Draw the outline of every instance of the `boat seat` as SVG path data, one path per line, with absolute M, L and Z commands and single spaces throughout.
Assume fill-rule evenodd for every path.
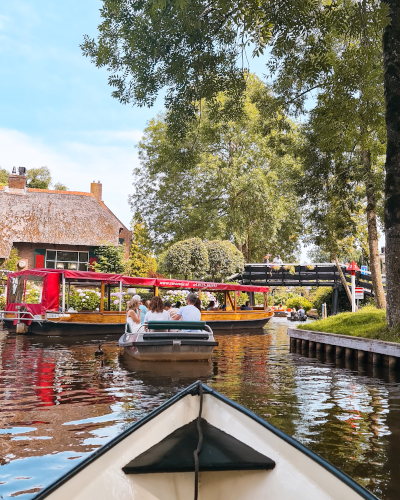
M 183 332 L 185 333 L 179 332 L 163 332 L 157 333 L 149 332 L 143 334 L 143 339 L 145 340 L 161 338 L 182 339 L 209 339 L 209 335 L 208 332 L 202 333 L 201 332 L 197 333 Z
M 275 461 L 255 450 L 246 444 L 212 425 L 202 418 L 201 423 L 203 434 L 202 450 L 199 456 L 199 471 L 268 470 L 275 468 Z M 197 419 L 181 427 L 141 454 L 121 469 L 127 474 L 189 472 L 194 472 L 194 461 L 193 452 L 197 448 L 198 440 Z
M 206 321 L 148 321 L 148 330 L 167 330 L 171 329 L 178 330 L 187 329 L 200 330 L 204 329 L 206 325 Z

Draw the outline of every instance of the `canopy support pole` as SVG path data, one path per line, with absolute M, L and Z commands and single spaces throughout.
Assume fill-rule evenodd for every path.
M 119 312 L 123 311 L 122 310 L 122 281 L 120 281 L 119 286 L 120 291 L 119 298 Z
M 101 289 L 100 306 L 100 313 L 103 313 L 104 311 L 104 301 L 105 287 L 105 283 L 103 282 L 101 282 Z
M 65 275 L 63 272 L 62 277 L 62 312 L 65 313 Z
M 234 310 L 236 313 L 237 309 L 237 291 L 234 291 Z

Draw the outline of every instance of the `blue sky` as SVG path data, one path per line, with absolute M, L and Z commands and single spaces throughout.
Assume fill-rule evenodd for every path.
M 101 0 L 69 0 L 65 3 L 52 0 L 13 0 L 1 2 L 0 11 L 0 167 L 9 170 L 14 166 L 37 167 L 45 165 L 51 169 L 54 182 L 61 181 L 72 190 L 88 191 L 92 180 L 103 181 L 103 199 L 125 224 L 129 224 L 131 216 L 127 198 L 132 189 L 132 171 L 137 162 L 135 146 L 147 121 L 162 109 L 162 99 L 152 109 L 124 106 L 110 96 L 111 90 L 107 83 L 107 71 L 98 69 L 86 58 L 82 56 L 79 46 L 85 34 L 95 37 L 100 19 L 99 11 Z

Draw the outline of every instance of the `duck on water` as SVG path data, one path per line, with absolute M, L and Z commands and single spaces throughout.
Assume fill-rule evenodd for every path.
M 35 500 L 83 500 L 94 498 L 98 500 L 129 500 L 133 499 L 152 500 L 186 500 L 191 498 L 209 500 L 254 500 L 270 498 L 277 500 L 359 500 L 378 500 L 375 496 L 316 454 L 298 442 L 248 410 L 218 393 L 200 382 L 196 382 L 137 422 L 133 424 L 37 495 Z

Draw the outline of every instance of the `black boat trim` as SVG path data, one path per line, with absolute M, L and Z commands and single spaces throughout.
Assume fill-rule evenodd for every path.
M 198 457 L 199 463 L 199 471 L 213 471 L 270 470 L 275 467 L 275 461 L 236 438 L 214 426 L 202 418 L 201 425 L 203 436 L 201 452 Z M 197 428 L 197 418 L 191 422 L 182 426 L 132 460 L 122 468 L 125 474 L 171 473 L 179 472 L 193 472 L 195 464 L 193 450 L 198 441 Z
M 193 333 L 187 332 L 188 333 L 176 332 L 169 332 L 157 333 L 147 332 L 143 334 L 143 340 L 158 339 L 195 339 L 193 340 L 202 339 L 208 339 L 209 337 L 208 332 L 201 333 L 201 332 L 197 333 Z
M 380 500 L 375 495 L 356 482 L 349 476 L 335 467 L 335 466 L 312 451 L 308 449 L 297 440 L 287 435 L 283 432 L 251 411 L 232 401 L 206 385 L 202 383 L 204 393 L 212 396 L 249 417 L 304 454 L 324 468 L 333 475 L 359 494 L 365 500 Z M 188 395 L 198 395 L 198 381 L 189 386 L 185 389 L 174 396 L 144 417 L 127 428 L 114 438 L 100 448 L 96 450 L 92 454 L 40 492 L 34 498 L 34 500 L 42 500 L 97 459 L 138 429 Z
M 181 343 L 182 346 L 186 345 L 203 346 L 218 346 L 219 344 L 218 342 L 212 341 L 191 340 L 182 340 Z

